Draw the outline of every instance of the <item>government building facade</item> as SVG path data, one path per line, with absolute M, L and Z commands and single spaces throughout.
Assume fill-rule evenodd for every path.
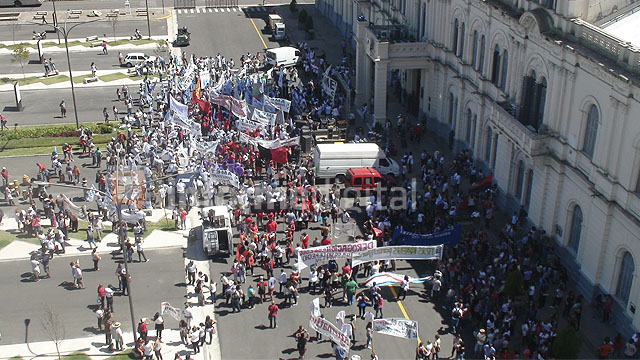
M 596 290 L 612 294 L 620 314 L 618 325 L 627 325 L 625 332 L 640 328 L 640 283 L 637 269 L 640 257 L 640 48 L 633 44 L 633 34 L 627 34 L 639 5 L 627 0 L 316 0 L 316 7 L 336 25 L 356 50 L 356 107 L 372 103 L 375 121 L 386 122 L 388 97 L 397 84 L 419 118 L 426 119 L 427 127 L 444 136 L 454 135 L 457 149 L 468 148 L 500 188 L 503 205 L 514 210 L 522 206 L 528 211 L 531 222 L 555 238 L 559 254 L 588 301 Z

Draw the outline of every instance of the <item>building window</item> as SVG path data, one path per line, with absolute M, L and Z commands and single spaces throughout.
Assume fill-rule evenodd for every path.
M 478 65 L 477 71 L 478 70 L 482 75 L 484 68 L 485 53 L 486 43 L 485 36 L 483 35 L 481 36 L 480 47 L 480 53 Z
M 459 40 L 460 45 L 458 53 L 458 57 L 463 58 L 464 53 L 465 33 L 465 23 L 462 23 L 461 27 L 460 36 L 460 42 Z
M 591 105 L 588 112 L 587 119 L 585 134 L 584 138 L 583 151 L 589 158 L 593 158 L 595 148 L 598 128 L 599 119 L 599 115 L 597 107 L 595 105 Z
M 474 31 L 473 35 L 472 54 L 472 68 L 477 69 L 478 48 L 478 43 L 479 39 L 478 32 Z
M 468 109 L 467 112 L 467 129 L 465 137 L 465 140 L 470 146 L 471 142 L 471 137 L 472 125 L 473 115 L 470 109 Z
M 523 78 L 521 105 L 519 116 L 520 122 L 526 126 L 530 126 L 537 130 L 544 121 L 544 112 L 546 99 L 547 83 L 545 78 L 541 79 L 540 83 L 536 83 L 536 74 L 533 70 L 530 75 Z
M 494 170 L 495 170 L 497 155 L 498 144 L 499 136 L 498 134 L 495 134 L 493 141 L 492 155 L 491 162 L 491 169 Z
M 521 159 L 518 164 L 517 174 L 516 185 L 516 194 L 515 194 L 518 199 L 522 199 L 523 189 L 524 184 L 525 168 L 523 161 Z
M 421 33 L 421 37 L 424 38 L 426 29 L 426 6 L 423 6 L 422 9 L 422 20 L 421 25 L 422 23 Z
M 451 50 L 455 53 L 453 54 L 457 54 L 458 44 L 459 27 L 459 23 L 458 19 L 455 19 L 454 24 L 453 33 L 452 44 L 452 48 Z
M 618 299 L 622 301 L 626 305 L 629 299 L 630 294 L 635 270 L 635 264 L 632 256 L 627 250 L 623 256 L 618 276 L 618 280 L 615 294 Z
M 531 199 L 532 189 L 533 175 L 533 171 L 534 170 L 530 169 L 527 172 L 527 180 L 526 184 L 524 200 L 525 200 L 524 205 L 527 210 L 529 209 Z
M 508 51 L 505 49 L 502 54 L 502 64 L 500 74 L 501 72 L 500 81 L 500 88 L 504 91 L 506 88 L 506 83 L 508 71 L 508 62 L 509 60 Z
M 487 128 L 486 138 L 485 151 L 485 161 L 490 162 L 491 158 L 492 143 L 492 139 L 493 135 L 491 128 Z
M 568 245 L 577 255 L 580 242 L 581 238 L 581 233 L 583 221 L 583 215 L 580 206 L 576 205 L 573 210 L 571 224 L 570 228 Z
M 453 124 L 454 110 L 454 97 L 452 93 L 449 93 L 449 103 L 448 120 L 448 124 L 451 125 Z
M 500 78 L 499 76 L 501 60 L 500 49 L 499 45 L 496 44 L 493 55 L 492 72 L 491 80 L 494 85 L 498 86 Z
M 471 128 L 471 137 L 470 148 L 473 150 L 475 147 L 476 133 L 477 115 L 474 114 Z

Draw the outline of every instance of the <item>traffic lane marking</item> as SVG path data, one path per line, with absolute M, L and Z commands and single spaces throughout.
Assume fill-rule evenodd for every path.
M 396 292 L 392 285 L 388 285 L 389 289 L 390 287 L 391 292 L 395 299 L 397 304 L 401 311 L 406 320 L 411 320 L 406 311 L 401 301 L 399 300 Z M 418 335 L 417 340 L 419 344 L 421 342 L 419 334 Z M 419 332 L 419 327 L 418 330 Z
M 253 19 L 254 18 L 249 18 L 256 32 L 256 33 L 261 41 L 264 47 L 264 49 L 267 49 L 268 47 L 265 41 L 257 27 Z

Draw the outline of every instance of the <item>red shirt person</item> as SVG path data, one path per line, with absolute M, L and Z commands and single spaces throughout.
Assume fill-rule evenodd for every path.
M 268 308 L 270 324 L 270 328 L 277 328 L 277 324 L 276 320 L 277 314 L 279 310 L 278 306 L 275 303 L 275 301 L 272 301 L 270 306 Z

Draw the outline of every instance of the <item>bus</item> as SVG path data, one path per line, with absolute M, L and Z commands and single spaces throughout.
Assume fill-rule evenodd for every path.
M 15 6 L 13 7 L 32 6 L 41 6 L 44 0 L 0 0 L 0 6 L 4 7 L 8 7 Z

